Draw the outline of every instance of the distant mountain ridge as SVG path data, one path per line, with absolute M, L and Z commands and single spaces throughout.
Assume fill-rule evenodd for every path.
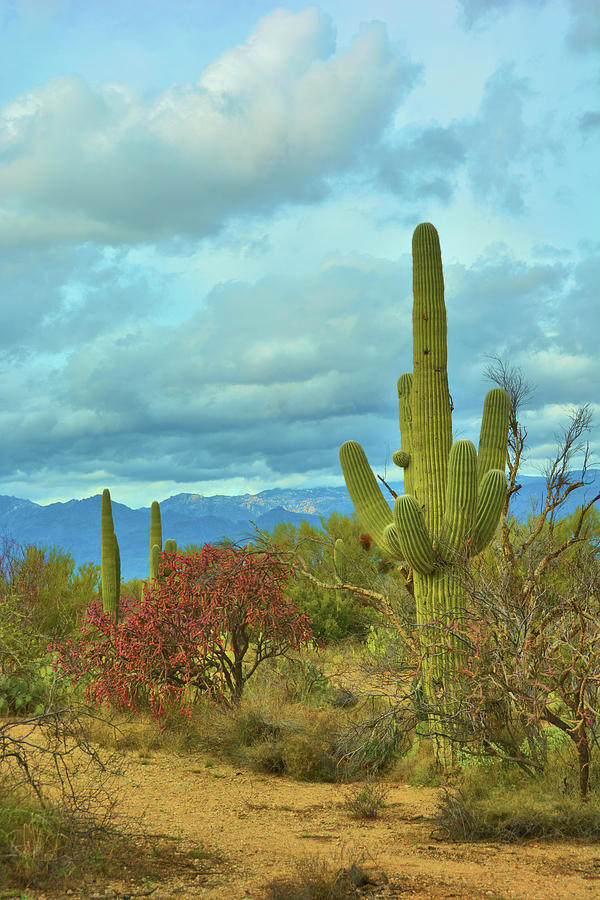
M 285 521 L 297 526 L 303 519 L 318 528 L 335 512 L 350 517 L 355 510 L 346 489 L 343 485 L 318 488 L 274 488 L 256 494 L 203 496 L 199 494 L 179 493 L 160 502 L 163 539 L 174 538 L 179 546 L 216 542 L 226 537 L 236 541 L 247 541 L 253 537 L 252 519 L 261 530 L 271 531 L 276 523 Z M 31 501 L 0 494 L 0 536 L 12 539 L 19 543 L 61 548 L 73 556 L 76 566 L 89 561 L 100 564 L 100 527 L 101 495 L 42 506 Z M 149 566 L 149 537 L 150 507 L 133 509 L 112 500 L 113 518 L 120 549 L 122 577 L 126 580 L 147 577 Z M 511 513 L 524 520 L 531 510 L 532 501 L 539 503 L 545 493 L 545 478 L 536 476 L 520 476 L 522 488 L 511 500 Z M 600 470 L 588 470 L 586 479 L 591 484 L 570 494 L 564 506 L 563 514 L 572 513 L 583 500 L 600 492 Z M 402 484 L 389 483 L 397 493 L 403 492 Z

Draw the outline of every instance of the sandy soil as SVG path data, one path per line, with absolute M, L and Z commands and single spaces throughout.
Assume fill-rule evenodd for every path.
M 67 896 L 93 898 L 148 896 L 155 900 L 202 898 L 206 900 L 261 900 L 270 880 L 296 874 L 294 859 L 317 854 L 342 867 L 364 855 L 363 867 L 373 874 L 373 883 L 364 887 L 365 896 L 376 898 L 519 898 L 523 900 L 574 900 L 600 897 L 600 844 L 525 842 L 516 845 L 451 843 L 435 831 L 431 818 L 438 790 L 390 783 L 385 807 L 376 820 L 355 820 L 343 805 L 352 786 L 295 782 L 284 777 L 255 775 L 224 764 L 206 768 L 203 758 L 180 758 L 155 751 L 145 765 L 133 754 L 126 757 L 123 813 L 142 816 L 148 831 L 181 837 L 187 847 L 201 846 L 222 855 L 218 863 L 187 859 L 179 869 L 170 867 L 166 883 L 156 877 L 139 885 L 127 877 L 96 882 L 90 877 L 86 887 L 69 892 Z M 26 897 L 58 900 L 50 885 L 46 891 L 29 891 Z

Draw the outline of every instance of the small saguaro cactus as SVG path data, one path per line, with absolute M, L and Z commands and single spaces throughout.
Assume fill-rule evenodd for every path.
M 157 573 L 158 555 L 162 550 L 163 545 L 162 540 L 162 531 L 160 509 L 158 501 L 154 501 L 151 506 L 150 533 L 150 578 L 154 579 Z M 154 547 L 158 545 L 158 550 L 155 554 Z
M 334 564 L 334 568 L 337 579 L 342 582 L 346 581 L 347 577 L 347 564 L 346 549 L 342 538 L 337 538 L 334 544 L 333 558 Z M 340 591 L 336 591 L 336 608 L 339 613 L 341 600 Z M 343 596 L 347 597 L 347 591 L 343 591 Z
M 437 231 L 429 222 L 418 225 L 413 236 L 413 373 L 405 373 L 398 379 L 399 417 L 402 447 L 393 454 L 393 462 L 404 470 L 404 494 L 395 498 L 393 512 L 382 495 L 361 445 L 354 441 L 344 442 L 339 451 L 345 481 L 360 521 L 383 552 L 391 558 L 412 568 L 417 617 L 424 657 L 423 686 L 427 701 L 451 718 L 455 708 L 452 699 L 457 679 L 461 622 L 465 619 L 465 601 L 453 568 L 459 558 L 479 553 L 490 541 L 496 529 L 506 495 L 505 470 L 510 400 L 505 389 L 493 388 L 485 398 L 478 452 L 470 440 L 452 441 L 452 408 L 447 375 L 446 319 L 441 252 Z M 430 717 L 430 725 L 436 739 L 436 756 L 442 768 L 453 768 L 455 749 L 447 737 L 437 734 L 435 716 Z M 459 632 L 450 637 L 447 652 L 439 653 L 439 625 L 457 621 Z
M 110 493 L 106 488 L 102 495 L 101 518 L 101 577 L 103 610 L 113 616 L 116 622 L 118 619 L 118 611 L 120 592 L 120 556 L 118 544 L 114 529 Z
M 335 573 L 342 582 L 346 580 L 346 558 L 344 542 L 342 538 L 337 538 L 334 544 L 334 553 L 333 553 Z
M 150 528 L 150 551 L 149 580 L 155 580 L 158 569 L 159 555 L 162 549 L 162 531 L 160 509 L 158 501 L 153 501 L 151 505 Z M 144 590 L 142 585 L 141 597 L 143 600 L 144 594 Z

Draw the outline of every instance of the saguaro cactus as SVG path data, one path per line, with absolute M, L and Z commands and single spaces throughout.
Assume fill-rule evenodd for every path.
M 101 518 L 101 577 L 103 610 L 118 620 L 118 609 L 120 593 L 120 556 L 118 544 L 114 529 L 110 493 L 106 488 L 102 495 Z
M 508 429 L 509 399 L 507 392 L 496 387 L 485 398 L 478 452 L 470 440 L 452 441 L 452 409 L 447 376 L 446 314 L 441 253 L 437 231 L 429 222 L 417 226 L 413 236 L 413 372 L 403 374 L 398 381 L 401 448 L 393 454 L 393 462 L 404 469 L 404 494 L 395 498 L 393 514 L 377 484 L 362 447 L 355 441 L 346 441 L 339 450 L 346 485 L 361 522 L 383 552 L 413 569 L 417 618 L 424 655 L 424 690 L 427 701 L 447 715 L 455 708 L 452 701 L 458 665 L 459 632 L 452 638 L 446 652 L 440 652 L 440 625 L 445 622 L 465 620 L 465 600 L 452 567 L 460 556 L 479 553 L 492 538 L 499 520 L 506 491 L 505 467 Z M 445 768 L 453 767 L 453 743 L 441 733 L 434 716 L 429 721 L 436 738 L 437 761 Z
M 150 553 L 149 580 L 155 580 L 158 570 L 159 555 L 163 547 L 162 540 L 162 530 L 160 508 L 158 501 L 153 501 L 151 505 L 150 530 Z M 144 590 L 142 585 L 141 596 L 141 600 L 144 596 Z
M 150 535 L 150 578 L 154 579 L 157 573 L 158 555 L 162 549 L 162 533 L 160 509 L 158 501 L 154 501 L 151 506 Z M 154 546 L 158 546 L 158 552 L 154 551 Z

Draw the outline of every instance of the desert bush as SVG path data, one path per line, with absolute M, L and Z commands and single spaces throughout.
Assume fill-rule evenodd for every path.
M 382 622 L 381 614 L 358 600 L 357 595 L 350 592 L 329 589 L 318 582 L 332 583 L 333 549 L 336 539 L 341 538 L 344 543 L 344 555 L 348 580 L 357 585 L 371 587 L 382 582 L 382 562 L 376 547 L 369 542 L 361 541 L 361 530 L 356 513 L 349 517 L 334 513 L 327 520 L 321 519 L 322 528 L 318 529 L 304 521 L 297 527 L 285 522 L 274 527 L 272 534 L 266 533 L 260 538 L 268 546 L 277 546 L 292 559 L 300 561 L 300 567 L 288 588 L 290 595 L 310 617 L 313 634 L 324 644 L 336 643 L 351 636 L 364 638 L 370 626 Z M 306 572 L 314 577 L 306 577 Z
M 317 855 L 308 855 L 294 860 L 295 876 L 271 881 L 266 887 L 265 900 L 350 900 L 364 896 L 363 886 L 373 884 L 372 877 L 362 866 L 364 856 L 345 866 L 340 866 Z
M 562 797 L 546 793 L 538 793 L 530 786 L 509 792 L 492 786 L 485 796 L 478 796 L 464 789 L 451 790 L 444 788 L 443 796 L 438 800 L 435 820 L 439 835 L 455 840 L 519 841 L 525 838 L 563 839 L 569 837 L 596 840 L 600 839 L 600 797 L 591 797 L 583 805 L 578 798 Z
M 120 708 L 147 708 L 158 720 L 171 705 L 189 714 L 196 695 L 203 693 L 227 705 L 239 705 L 245 684 L 262 662 L 313 641 L 308 618 L 282 592 L 291 572 L 271 554 L 205 545 L 200 553 L 191 557 L 161 554 L 156 579 L 146 583 L 142 601 L 121 597 L 121 618 L 118 623 L 96 603 L 90 606 L 83 620 L 78 641 L 55 642 L 58 669 L 75 678 L 87 678 L 86 693 L 98 703 L 106 700 Z
M 389 777 L 419 787 L 438 787 L 443 782 L 443 778 L 436 763 L 433 746 L 431 738 L 415 735 L 407 752 L 395 759 L 389 771 Z
M 120 772 L 119 759 L 112 754 L 103 759 L 85 737 L 82 722 L 89 713 L 85 710 L 63 709 L 0 725 L 0 760 L 2 775 L 0 790 L 0 884 L 22 886 L 46 884 L 48 879 L 67 875 L 90 859 L 96 839 L 103 839 L 119 833 L 119 818 L 116 812 L 118 793 L 115 778 Z
M 314 739 L 316 735 L 302 734 L 291 734 L 285 739 L 282 749 L 282 755 L 286 774 L 299 780 L 332 782 L 336 780 L 337 775 L 336 760 L 328 751 L 326 743 Z
M 47 642 L 55 637 L 64 638 L 74 631 L 81 615 L 98 594 L 100 574 L 100 567 L 90 563 L 80 565 L 75 574 L 75 564 L 71 555 L 57 548 L 41 548 L 33 545 L 23 546 L 12 540 L 3 537 L 0 552 L 0 605 L 8 604 L 11 613 L 4 613 L 2 621 L 5 628 L 11 620 L 14 625 L 27 632 L 28 645 L 26 655 L 30 659 L 45 655 Z M 14 600 L 19 604 L 15 612 Z
M 333 686 L 321 668 L 313 660 L 287 656 L 278 660 L 273 674 L 279 681 L 283 688 L 283 695 L 286 701 L 291 703 L 298 702 L 313 706 L 325 705 L 330 699 L 333 693 Z
M 0 555 L 0 715 L 36 715 L 55 705 L 66 705 L 74 692 L 68 679 L 58 679 L 53 669 L 54 655 L 47 650 L 48 642 L 55 636 L 67 636 L 73 632 L 85 607 L 95 596 L 98 578 L 98 568 L 90 563 L 79 567 L 78 574 L 74 575 L 74 563 L 70 555 L 54 549 L 50 551 L 32 546 L 24 548 L 4 538 Z
M 378 817 L 379 812 L 385 805 L 385 799 L 389 793 L 389 789 L 380 783 L 375 783 L 368 780 L 366 784 L 356 786 L 345 795 L 345 807 L 355 818 L 366 819 L 374 819 Z
M 272 739 L 267 739 L 251 746 L 246 753 L 246 759 L 251 768 L 258 772 L 266 774 L 283 774 L 286 770 L 286 764 L 283 753 L 284 745 L 282 740 Z

